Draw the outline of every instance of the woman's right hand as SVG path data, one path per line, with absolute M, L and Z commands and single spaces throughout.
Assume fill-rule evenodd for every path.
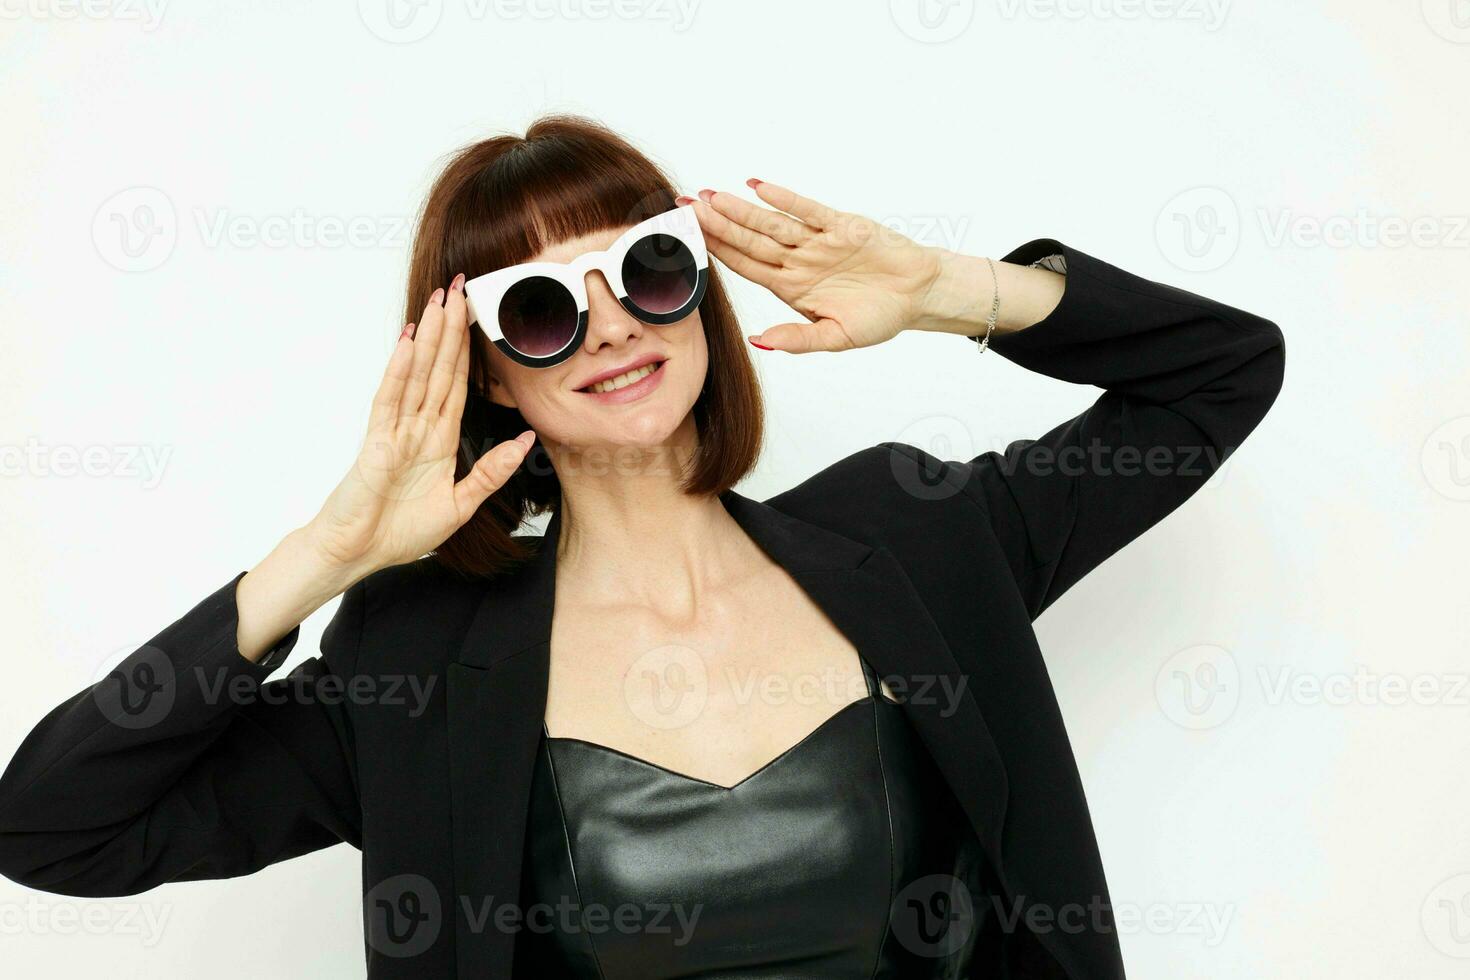
M 439 546 L 471 518 L 484 501 L 511 477 L 535 441 L 532 429 L 487 451 L 463 479 L 455 481 L 456 456 L 468 386 L 470 335 L 462 274 L 447 289 L 436 290 L 422 313 L 416 331 L 411 323 L 402 331 L 373 402 L 368 431 L 357 460 L 304 531 L 308 540 L 325 562 L 353 582 L 380 568 L 412 561 Z

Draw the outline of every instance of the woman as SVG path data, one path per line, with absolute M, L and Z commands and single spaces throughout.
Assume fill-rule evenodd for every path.
M 362 849 L 367 972 L 376 977 L 1120 977 L 1124 974 L 1104 876 L 1073 757 L 1030 623 L 1071 584 L 1186 500 L 1256 426 L 1280 390 L 1284 340 L 1274 323 L 1215 301 L 1138 278 L 1054 240 L 1035 240 L 996 262 L 930 248 L 769 183 L 749 182 L 762 207 L 723 191 L 677 198 L 667 177 L 628 143 L 588 120 L 558 116 L 461 151 L 432 188 L 413 249 L 407 320 L 378 390 L 361 456 L 315 517 L 34 728 L 0 779 L 0 872 L 33 888 L 88 897 L 136 893 L 168 881 L 231 877 L 344 840 Z M 750 358 L 709 255 L 777 295 L 805 317 L 749 338 L 762 351 L 836 351 L 879 344 L 906 330 L 943 331 L 1053 377 L 1107 389 L 1090 409 L 1040 437 L 968 460 L 943 460 L 896 441 L 858 451 L 764 503 L 731 489 L 755 462 L 761 438 L 760 400 Z M 268 684 L 308 614 L 341 593 L 318 657 Z M 512 535 L 527 515 L 550 511 L 544 537 Z

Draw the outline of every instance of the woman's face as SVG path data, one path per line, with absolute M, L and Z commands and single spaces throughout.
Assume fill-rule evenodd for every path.
M 600 271 L 592 270 L 585 279 L 589 305 L 587 333 L 580 347 L 570 358 L 550 368 L 534 368 L 517 363 L 489 343 L 491 383 L 490 397 L 495 403 L 518 409 L 541 440 L 576 451 L 592 447 L 656 448 L 667 443 L 689 416 L 706 378 L 707 346 L 699 310 L 674 324 L 654 326 L 640 321 L 622 308 Z M 550 246 L 526 261 L 567 262 L 588 251 L 607 249 L 629 225 L 587 235 Z M 651 369 L 653 374 L 633 381 L 617 375 Z

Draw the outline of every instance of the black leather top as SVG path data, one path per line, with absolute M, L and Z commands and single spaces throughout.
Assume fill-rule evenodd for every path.
M 543 737 L 533 783 L 521 897 L 525 919 L 516 944 L 516 977 L 669 980 L 673 978 L 945 978 L 987 975 L 970 968 L 993 957 L 994 927 L 981 852 L 972 830 L 899 705 L 878 692 L 876 676 L 864 661 L 869 695 L 842 708 L 806 738 L 730 789 L 677 773 L 613 749 L 577 739 Z

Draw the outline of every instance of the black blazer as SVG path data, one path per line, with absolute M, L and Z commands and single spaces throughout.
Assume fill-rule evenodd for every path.
M 235 576 L 130 656 L 108 678 L 52 710 L 25 739 L 0 780 L 0 873 L 32 888 L 79 896 L 130 895 L 170 881 L 237 876 L 344 840 L 361 849 L 368 976 L 377 978 L 510 976 L 529 788 L 545 705 L 556 549 L 542 546 L 527 566 L 493 581 L 465 581 L 428 559 L 382 570 L 349 589 L 323 635 L 322 655 L 265 684 L 299 635 L 294 629 L 257 665 L 236 650 Z M 995 352 L 1033 371 L 1106 390 L 1088 410 L 1039 437 L 967 460 L 940 460 L 913 446 L 887 441 L 851 455 L 764 503 L 727 490 L 720 499 L 746 532 L 804 588 L 894 689 L 974 826 L 1020 925 L 984 976 L 1119 978 L 1124 973 L 1105 878 L 1080 778 L 1031 622 L 1075 581 L 1184 502 L 1257 425 L 1279 392 L 1284 362 L 1282 333 L 1273 322 L 1206 298 L 1140 278 L 1055 241 L 1038 239 L 1005 256 L 1022 264 L 1060 253 L 1068 275 L 1061 304 L 1043 322 L 992 341 Z

